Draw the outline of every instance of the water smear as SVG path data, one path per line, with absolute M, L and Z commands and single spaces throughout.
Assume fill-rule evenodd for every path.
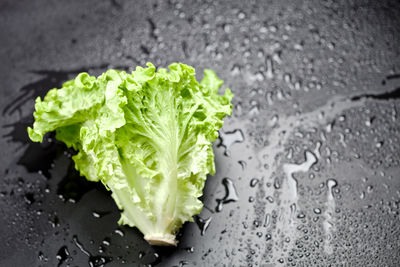
M 305 160 L 303 163 L 299 164 L 287 163 L 283 165 L 283 170 L 287 177 L 286 184 L 287 193 L 289 194 L 289 198 L 293 200 L 293 202 L 296 202 L 298 197 L 297 188 L 297 181 L 295 177 L 294 176 L 295 173 L 302 172 L 308 172 L 312 166 L 318 162 L 318 159 L 316 155 L 312 152 L 308 150 L 306 151 L 305 152 Z M 319 145 L 318 148 L 319 150 Z M 318 154 L 319 156 L 319 151 Z
M 327 195 L 326 208 L 324 214 L 324 218 L 323 227 L 325 235 L 324 245 L 324 249 L 325 253 L 329 254 L 333 254 L 333 249 L 331 245 L 332 236 L 331 232 L 335 230 L 334 218 L 333 215 L 335 208 L 335 202 L 333 194 L 332 189 L 337 186 L 337 181 L 333 179 L 329 179 L 327 182 Z

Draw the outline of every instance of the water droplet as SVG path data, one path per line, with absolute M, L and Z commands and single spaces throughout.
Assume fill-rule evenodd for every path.
M 93 211 L 92 213 L 93 217 L 98 218 L 100 218 L 106 215 L 112 213 L 110 212 L 105 212 Z
M 372 118 L 368 119 L 366 122 L 365 120 L 365 124 L 368 128 L 369 127 L 371 126 L 374 119 L 375 118 Z
M 70 254 L 68 248 L 66 246 L 62 246 L 59 250 L 56 256 L 56 258 L 59 262 L 58 261 L 58 266 L 61 266 L 62 264 L 70 259 Z
M 217 199 L 217 204 L 216 211 L 219 212 L 222 210 L 223 203 L 224 204 L 231 202 L 235 202 L 239 199 L 237 193 L 237 192 L 232 180 L 228 178 L 224 178 L 222 181 L 223 184 L 225 189 L 225 195 L 223 199 Z
M 277 89 L 276 94 L 277 99 L 283 101 L 281 100 L 285 100 L 285 95 L 282 90 L 278 90 Z
M 274 115 L 270 120 L 268 123 L 268 127 L 269 125 L 272 129 L 274 127 L 278 124 L 279 118 L 279 116 L 278 115 Z
M 280 183 L 279 179 L 276 177 L 274 179 L 274 184 L 273 182 L 274 187 L 276 190 L 280 189 L 281 186 Z
M 241 67 L 239 65 L 235 64 L 235 66 L 234 64 L 231 70 L 231 74 L 234 76 L 238 75 L 238 73 L 239 75 L 241 71 Z
M 255 105 L 251 107 L 249 112 L 248 114 L 253 117 L 255 117 L 259 114 L 260 110 L 259 109 L 259 105 L 257 105 L 259 104 Z M 257 118 L 253 118 L 253 122 L 254 120 L 255 119 Z
M 367 193 L 372 193 L 373 191 L 373 187 L 374 186 L 370 185 L 368 186 L 367 187 Z
M 336 187 L 337 185 L 337 181 L 334 179 L 328 179 L 327 183 L 328 191 L 328 200 L 335 198 L 333 197 L 332 188 Z
M 105 240 L 102 241 L 102 244 L 106 246 L 110 246 L 111 242 L 110 243 L 110 238 L 107 237 L 103 239 Z
M 233 131 L 229 132 L 225 132 L 222 130 L 219 131 L 219 135 L 220 143 L 218 146 L 221 146 L 225 148 L 224 154 L 227 156 L 231 155 L 230 154 L 230 148 L 233 144 L 237 143 L 241 143 L 244 141 L 244 137 L 243 133 L 240 129 L 236 129 Z
M 292 78 L 290 74 L 289 73 L 285 73 L 283 76 L 283 80 L 289 85 L 291 85 L 292 81 Z
M 267 196 L 266 199 L 267 200 L 271 203 L 274 203 L 274 198 L 271 196 Z
M 30 205 L 35 202 L 34 194 L 30 192 L 28 193 L 26 193 L 24 197 L 25 202 L 29 205 Z
M 123 231 L 119 229 L 115 229 L 114 232 L 115 233 L 121 236 L 122 238 L 124 236 L 124 232 Z
M 293 48 L 298 51 L 302 50 L 303 48 L 303 44 L 301 43 L 298 43 L 294 44 Z
M 264 74 L 261 72 L 256 72 L 255 75 L 255 79 L 260 82 L 264 81 L 265 77 L 264 79 Z
M 51 219 L 50 217 L 49 222 L 53 228 L 58 227 L 59 225 L 59 220 L 57 216 L 56 215 Z
M 264 227 L 268 228 L 266 227 L 269 227 L 271 220 L 271 216 L 268 212 L 265 217 L 264 226 Z
M 291 147 L 289 148 L 288 149 L 286 156 L 287 159 L 292 159 L 293 155 L 293 148 Z
M 257 178 L 252 178 L 250 182 L 250 186 L 253 187 L 254 187 L 259 183 L 259 179 Z
M 222 210 L 223 206 L 223 202 L 221 200 L 217 199 L 217 205 L 215 209 L 218 213 L 219 212 Z
M 305 218 L 305 214 L 301 212 L 301 213 L 298 214 L 297 218 L 301 219 Z
M 204 235 L 209 226 L 210 223 L 212 219 L 212 217 L 210 217 L 207 219 L 203 219 L 197 215 L 198 216 L 194 216 L 195 221 L 199 228 L 202 236 L 203 235 Z
M 269 105 L 273 105 L 274 101 L 273 99 L 272 92 L 267 92 L 265 96 L 266 100 L 268 104 Z
M 315 214 L 321 214 L 321 209 L 317 208 L 314 208 L 313 210 Z
M 329 133 L 332 131 L 333 126 L 334 122 L 327 124 L 326 127 L 326 132 Z
M 246 17 L 245 13 L 241 11 L 241 12 L 238 13 L 238 18 L 241 20 L 246 18 Z
M 105 265 L 107 263 L 112 261 L 112 258 L 110 257 L 98 256 L 94 256 L 90 254 L 88 250 L 86 250 L 82 244 L 83 243 L 80 243 L 77 237 L 78 236 L 73 236 L 73 241 L 74 243 L 79 249 L 82 253 L 89 257 L 89 266 L 94 267 L 101 267 Z M 109 243 L 108 238 L 106 238 L 103 240 L 103 244 Z M 103 254 L 104 250 L 100 245 L 99 252 Z
M 76 235 L 73 236 L 73 241 L 75 245 L 79 248 L 82 253 L 89 257 L 91 256 L 90 254 L 83 246 L 79 241 Z
M 296 213 L 297 207 L 295 203 L 292 203 L 290 206 L 290 216 L 289 220 L 292 224 L 294 217 L 295 219 L 295 215 Z
M 97 256 L 90 256 L 89 259 L 89 266 L 92 267 L 102 267 L 106 264 L 112 261 L 112 259 L 111 257 Z
M 274 33 L 277 32 L 278 28 L 276 25 L 271 25 L 268 27 L 269 31 L 270 31 Z
M 145 252 L 140 251 L 138 255 L 138 258 L 141 259 L 145 256 Z
M 47 256 L 46 258 L 42 251 L 39 251 L 38 256 L 39 260 L 42 261 L 47 262 L 48 260 Z
M 189 247 L 185 249 L 187 252 L 192 253 L 194 252 L 194 247 Z
M 245 171 L 247 164 L 245 161 L 241 160 L 239 160 L 238 162 L 241 166 L 243 171 L 244 169 Z
M 347 147 L 346 140 L 345 139 L 345 135 L 342 133 L 337 134 L 339 135 L 339 142 L 344 146 L 342 147 Z
M 265 59 L 266 69 L 266 76 L 268 79 L 272 79 L 274 75 L 273 64 L 272 58 L 268 55 L 268 57 L 267 55 Z

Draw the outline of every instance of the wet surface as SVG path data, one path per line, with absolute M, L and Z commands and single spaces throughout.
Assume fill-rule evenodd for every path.
M 400 4 L 396 1 L 351 1 L 341 4 L 330 1 L 299 2 L 273 1 L 149 1 L 137 3 L 114 0 L 62 3 L 55 1 L 1 1 L 0 6 L 0 82 L 0 147 L 0 238 L 0 266 L 330 266 L 397 266 L 400 259 L 400 92 Z M 74 169 L 71 157 L 74 153 L 48 135 L 43 144 L 30 143 L 25 130 L 32 122 L 34 99 L 84 70 L 96 75 L 110 67 L 129 70 L 148 61 L 162 67 L 177 60 L 194 66 L 200 75 L 204 67 L 214 69 L 235 94 L 233 116 L 227 119 L 214 148 L 217 173 L 208 179 L 203 198 L 205 207 L 194 223 L 187 223 L 180 232 L 178 248 L 150 247 L 136 229 L 117 226 L 119 213 L 108 192 L 99 184 L 87 182 Z

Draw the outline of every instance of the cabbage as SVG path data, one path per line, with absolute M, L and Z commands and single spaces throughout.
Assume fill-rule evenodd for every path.
M 73 158 L 77 170 L 90 181 L 100 181 L 112 192 L 112 196 L 121 211 L 119 223 L 138 228 L 150 244 L 159 245 L 177 245 L 175 236 L 181 226 L 187 221 L 193 221 L 193 215 L 200 213 L 203 205 L 200 199 L 207 175 L 215 173 L 214 157 L 212 144 L 218 136 L 218 130 L 223 126 L 223 118 L 232 112 L 232 92 L 227 88 L 223 96 L 217 93 L 223 83 L 212 70 L 204 70 L 204 77 L 200 83 L 196 81 L 194 68 L 181 63 L 174 63 L 169 66 L 169 71 L 163 68 L 156 70 L 153 64 L 148 63 L 146 68 L 138 67 L 131 74 L 121 71 L 110 69 L 97 78 L 86 73 L 80 73 L 75 79 L 65 82 L 60 89 L 51 89 L 43 99 L 36 98 L 33 128 L 28 127 L 28 134 L 32 141 L 41 142 L 47 132 L 55 131 L 57 139 L 78 152 Z

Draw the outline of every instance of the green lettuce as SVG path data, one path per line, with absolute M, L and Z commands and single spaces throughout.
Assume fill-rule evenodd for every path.
M 61 89 L 51 89 L 43 99 L 36 98 L 33 128 L 27 128 L 31 141 L 41 142 L 47 132 L 56 131 L 56 138 L 78 152 L 73 158 L 77 170 L 90 181 L 100 181 L 112 192 L 112 196 L 121 211 L 119 223 L 137 227 L 149 243 L 159 245 L 176 245 L 175 235 L 184 222 L 193 220 L 193 215 L 200 213 L 203 205 L 200 199 L 207 175 L 215 173 L 214 156 L 211 143 L 218 137 L 218 130 L 223 126 L 223 118 L 232 112 L 232 92 L 227 88 L 223 96 L 217 93 L 223 83 L 212 70 L 204 70 L 204 77 L 200 83 L 196 81 L 194 68 L 180 63 L 174 63 L 169 66 L 169 70 L 162 68 L 156 69 L 153 64 L 147 62 L 147 68 L 138 67 L 131 74 L 116 70 L 108 70 L 97 78 L 86 73 L 81 73 L 74 79 L 63 84 Z

